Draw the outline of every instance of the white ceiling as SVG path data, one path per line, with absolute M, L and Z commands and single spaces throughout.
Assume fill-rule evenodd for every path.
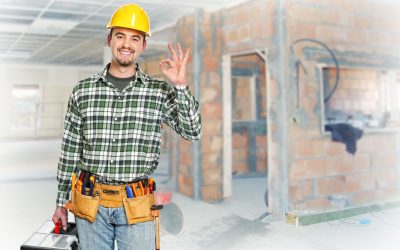
M 115 9 L 126 3 L 135 3 L 140 5 L 146 10 L 150 17 L 153 36 L 149 41 L 150 49 L 152 44 L 161 44 L 165 43 L 166 28 L 173 26 L 180 17 L 193 13 L 198 8 L 202 8 L 208 11 L 215 11 L 219 9 L 230 7 L 246 0 L 143 0 L 136 1 L 118 0 L 0 0 L 0 62 L 52 64 L 77 65 L 103 65 L 103 51 L 106 44 L 106 38 L 108 31 L 105 26 Z

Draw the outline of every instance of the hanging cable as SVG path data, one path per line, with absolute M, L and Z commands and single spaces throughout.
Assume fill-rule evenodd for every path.
M 293 48 L 292 46 L 298 43 L 303 42 L 311 42 L 319 44 L 321 46 L 327 50 L 331 56 L 334 62 L 336 70 L 336 78 L 334 86 L 331 91 L 324 99 L 324 103 L 326 103 L 331 98 L 333 94 L 336 90 L 338 86 L 340 77 L 340 71 L 339 64 L 332 50 L 326 45 L 320 41 L 315 39 L 307 38 L 301 38 L 303 39 L 299 39 L 293 42 L 291 46 L 293 52 Z

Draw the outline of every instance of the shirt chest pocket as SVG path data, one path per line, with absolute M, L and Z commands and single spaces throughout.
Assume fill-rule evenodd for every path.
M 127 124 L 126 124 L 128 129 L 128 133 L 134 136 L 146 136 L 144 137 L 154 136 L 154 133 L 158 133 L 160 129 L 160 123 L 161 119 L 159 115 L 156 111 L 150 110 L 132 110 L 126 118 L 125 120 Z

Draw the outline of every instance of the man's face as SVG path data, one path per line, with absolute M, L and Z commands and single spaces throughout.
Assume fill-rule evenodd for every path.
M 112 37 L 108 37 L 108 46 L 110 46 L 112 55 L 112 60 L 117 63 L 121 66 L 128 67 L 126 66 L 134 65 L 137 59 L 144 50 L 146 46 L 146 41 L 144 41 L 144 35 L 142 32 L 130 29 L 125 28 L 121 28 L 115 27 L 117 28 L 113 28 Z

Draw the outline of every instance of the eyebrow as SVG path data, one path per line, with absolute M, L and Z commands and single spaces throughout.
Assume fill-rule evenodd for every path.
M 117 32 L 116 34 L 115 32 L 115 36 L 120 35 L 127 36 L 125 34 L 121 32 Z M 141 39 L 140 35 L 134 35 L 131 37 L 136 37 L 140 39 Z

